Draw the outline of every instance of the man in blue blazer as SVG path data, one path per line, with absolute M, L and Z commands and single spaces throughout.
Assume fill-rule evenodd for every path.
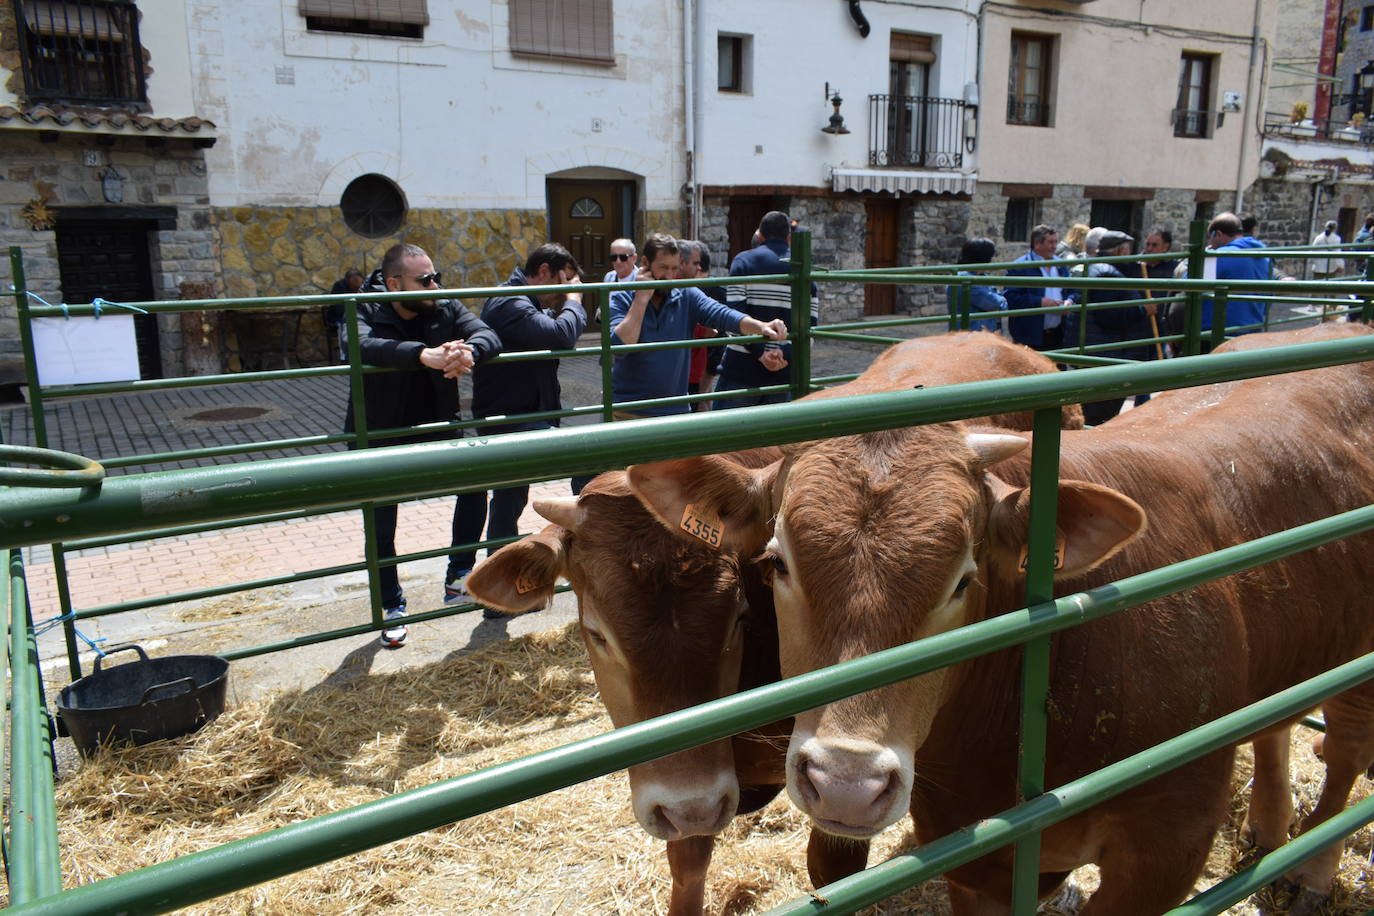
M 1007 302 L 1009 331 L 1014 341 L 1041 351 L 1059 349 L 1063 344 L 1063 314 L 1043 314 L 1015 317 L 1014 313 L 1018 310 L 1073 304 L 1073 292 L 1051 284 L 1059 277 L 1066 277 L 1070 274 L 1066 268 L 1029 264 L 1025 267 L 1007 269 L 1007 276 L 1043 276 L 1047 278 L 1047 286 L 1018 286 L 1005 288 L 1004 293 Z M 1031 249 L 1015 261 L 1024 262 L 1052 260 L 1059 240 L 1057 230 L 1041 223 L 1031 230 Z

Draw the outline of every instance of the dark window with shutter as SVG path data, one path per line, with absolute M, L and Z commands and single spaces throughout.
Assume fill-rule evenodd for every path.
M 138 11 L 131 0 L 14 0 L 27 98 L 34 100 L 62 101 L 91 104 L 140 105 L 146 101 L 141 49 L 138 34 Z
M 519 55 L 577 60 L 606 65 L 614 64 L 612 0 L 510 0 L 510 44 L 512 52 Z
M 429 19 L 425 0 L 299 0 L 298 9 L 310 30 L 375 35 L 388 37 L 422 38 Z

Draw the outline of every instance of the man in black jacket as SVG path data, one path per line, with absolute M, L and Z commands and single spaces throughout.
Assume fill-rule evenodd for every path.
M 364 375 L 364 406 L 368 431 L 459 420 L 458 377 L 501 351 L 499 337 L 457 300 L 409 299 L 395 302 L 371 302 L 359 306 L 361 355 L 364 363 L 403 371 Z M 399 244 L 386 251 L 381 267 L 373 273 L 361 292 L 408 292 L 442 287 L 441 277 L 427 253 L 416 245 Z M 387 619 L 404 617 L 406 604 L 394 564 L 379 568 L 383 608 Z M 396 505 L 375 507 L 377 551 L 380 559 L 395 557 Z M 369 441 L 369 445 L 396 445 L 459 438 L 462 431 L 446 430 Z M 382 645 L 393 649 L 405 643 L 406 627 L 398 624 L 381 632 Z M 451 544 L 460 545 L 459 520 L 466 507 L 462 496 L 455 506 Z M 457 553 L 450 556 L 447 581 L 461 569 L 465 557 Z M 355 430 L 354 404 L 349 402 L 344 431 Z
M 515 288 L 511 294 L 489 298 L 482 309 L 482 320 L 499 336 L 504 352 L 573 349 L 588 320 L 576 285 L 580 283 L 578 264 L 566 248 L 551 242 L 535 249 L 502 286 Z M 473 372 L 473 415 L 482 418 L 562 410 L 557 358 L 486 365 Z M 518 535 L 518 521 L 528 501 L 528 485 L 497 490 L 491 494 L 489 518 L 484 493 L 471 495 L 482 498 L 480 504 L 465 500 L 460 533 L 466 541 L 478 541 L 485 522 L 488 540 Z M 471 600 L 462 582 L 475 557 L 465 555 L 466 568 L 451 569 L 444 596 L 446 604 Z M 557 419 L 520 421 L 480 428 L 483 434 L 535 431 L 559 424 Z M 518 287 L 568 285 L 570 291 L 535 295 L 521 292 Z M 506 616 L 489 608 L 483 614 L 488 617 Z

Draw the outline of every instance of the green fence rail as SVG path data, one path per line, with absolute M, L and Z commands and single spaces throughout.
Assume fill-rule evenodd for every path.
M 0 508 L 0 548 L 54 543 L 64 614 L 72 614 L 59 548 L 273 518 L 364 506 L 398 500 L 582 474 L 653 460 L 720 451 L 985 415 L 993 403 L 999 412 L 1037 409 L 1034 472 L 1039 492 L 1052 492 L 1057 473 L 1057 407 L 1087 400 L 1374 359 L 1374 341 L 1351 339 L 1283 348 L 1127 365 L 1078 353 L 1095 370 L 1051 375 L 638 422 L 393 448 L 123 476 L 77 490 L 11 490 Z M 10 742 L 31 773 L 48 759 L 49 778 L 13 778 L 11 810 L 33 810 L 34 835 L 20 841 L 11 871 L 32 878 L 27 899 L 11 890 L 19 912 L 107 912 L 123 905 L 149 912 L 180 906 L 717 738 L 951 662 L 950 651 L 980 653 L 979 631 L 966 627 L 950 644 L 929 640 L 584 742 L 53 896 L 57 822 L 39 807 L 45 794 L 51 811 L 51 753 L 41 695 L 20 694 L 22 679 L 40 683 L 27 605 L 11 597 L 10 660 L 14 680 Z M 1028 639 L 1025 728 L 1030 736 L 1044 733 L 1043 693 L 1049 632 L 1082 621 L 1095 593 L 1047 603 L 1053 503 L 1033 506 L 1028 602 L 1038 624 L 1004 634 L 1008 646 Z M 1031 911 L 1035 838 L 1047 822 L 1045 806 L 1061 808 L 1063 791 L 1082 798 L 1079 784 L 1044 793 L 1042 740 L 1031 739 L 1023 758 L 1017 831 L 994 839 L 1018 844 L 1017 912 Z M 1236 548 L 1242 567 L 1374 526 L 1374 517 L 1362 510 Z M 1274 291 L 1278 282 L 1192 280 L 1150 281 L 1150 289 L 1176 295 L 1189 304 L 1189 333 L 1172 336 L 1194 353 L 1200 346 L 1201 297 Z M 811 282 L 874 280 L 870 272 L 811 271 L 808 235 L 797 233 L 791 275 L 795 318 L 808 316 Z M 1226 574 L 1222 552 L 1161 570 L 1163 594 Z M 1281 284 L 1285 293 L 1361 296 L 1361 316 L 1370 316 L 1369 286 L 1359 281 Z M 926 269 L 884 271 L 882 281 L 936 283 L 958 287 L 988 281 Z M 794 395 L 810 389 L 808 321 L 794 321 Z M 372 623 L 243 651 L 269 651 L 375 629 L 380 623 L 375 585 Z M 355 398 L 363 383 L 355 320 L 349 323 L 350 375 Z M 1140 288 L 1141 281 L 1059 280 L 1065 288 Z M 333 301 L 334 296 L 242 301 L 248 307 Z M 1129 767 L 1083 778 L 1129 788 Z M 998 277 L 999 285 L 1043 285 L 1043 279 Z M 381 563 L 371 550 L 364 564 L 374 584 Z M 41 391 L 35 405 L 35 433 L 44 438 Z M 1317 678 L 1305 703 L 1320 695 L 1333 682 Z M 575 352 L 603 354 L 611 340 L 604 321 L 601 347 Z M 890 662 L 909 650 L 920 662 L 903 667 Z M 22 568 L 13 552 L 9 580 L 22 582 Z M 967 326 L 967 310 L 937 320 Z M 699 285 L 702 281 L 669 281 L 628 287 Z M 346 297 L 350 320 L 365 296 Z M 226 300 L 201 300 L 191 307 L 224 308 Z M 188 307 L 180 302 L 148 305 L 167 312 Z M 464 290 L 449 295 L 486 296 L 497 290 Z M 1172 761 L 1172 743 L 1150 751 Z M 451 613 L 448 609 L 406 618 L 418 621 Z M 936 841 L 958 849 L 969 837 Z M 108 605 L 94 611 L 115 614 L 124 606 Z M 1196 238 L 1190 261 L 1204 257 Z M 16 283 L 23 290 L 22 264 L 16 264 Z M 369 438 L 365 422 L 358 425 L 361 443 Z M 586 291 L 625 285 L 585 284 Z M 1180 569 L 1205 560 L 1206 570 Z M 1297 856 L 1292 843 L 1278 855 Z M 17 848 L 12 817 L 10 850 Z M 866 881 L 874 869 L 848 881 Z

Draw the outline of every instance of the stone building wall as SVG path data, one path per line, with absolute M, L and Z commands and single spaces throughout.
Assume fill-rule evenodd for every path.
M 865 242 L 867 227 L 866 198 L 860 194 L 779 197 L 778 204 L 795 220 L 812 231 L 812 263 L 819 269 L 854 270 L 866 267 Z M 900 213 L 899 258 L 900 264 L 917 265 L 952 263 L 957 257 L 968 217 L 969 200 L 950 197 L 903 197 Z M 821 300 L 820 319 L 823 324 L 857 320 L 863 316 L 864 298 L 863 283 L 824 283 L 820 290 Z M 699 233 L 718 263 L 728 249 L 728 198 L 709 198 L 703 207 Z M 929 315 L 943 309 L 944 291 L 931 286 L 904 285 L 898 287 L 896 313 L 910 315 Z M 715 263 L 712 273 L 726 275 L 727 264 Z
M 346 224 L 338 207 L 233 207 L 215 211 L 222 255 L 224 295 L 234 298 L 326 294 L 350 267 L 369 273 L 379 265 L 386 250 L 399 241 L 415 244 L 429 252 L 447 287 L 487 287 L 502 284 L 535 247 L 548 241 L 548 218 L 545 210 L 459 210 L 411 209 L 395 235 L 374 239 L 354 233 Z M 321 309 L 303 307 L 294 355 L 304 365 L 331 363 Z M 642 224 L 652 231 L 680 232 L 680 210 L 650 211 L 642 213 Z M 236 340 L 226 340 L 225 362 L 232 371 L 239 368 L 234 357 Z M 468 307 L 479 312 L 483 300 L 467 300 Z
M 17 130 L 0 132 L 0 244 L 6 248 L 0 279 L 7 287 L 12 281 L 7 248 L 14 244 L 22 248 L 26 282 L 33 292 L 54 304 L 64 300 L 59 271 L 57 235 L 52 226 L 35 228 L 24 212 L 46 211 L 58 218 L 66 207 L 98 208 L 82 215 L 109 220 L 140 206 L 175 207 L 175 228 L 150 230 L 149 242 L 154 299 L 178 299 L 183 285 L 213 283 L 219 275 L 219 255 L 208 194 L 203 150 L 176 139 L 129 137 L 58 131 Z M 159 344 L 164 375 L 180 374 L 184 365 L 181 316 L 166 313 L 158 317 Z M 0 296 L 0 359 L 13 360 L 20 356 L 17 314 L 12 296 Z M 108 203 L 103 197 L 100 173 L 112 165 L 124 176 L 122 203 Z

